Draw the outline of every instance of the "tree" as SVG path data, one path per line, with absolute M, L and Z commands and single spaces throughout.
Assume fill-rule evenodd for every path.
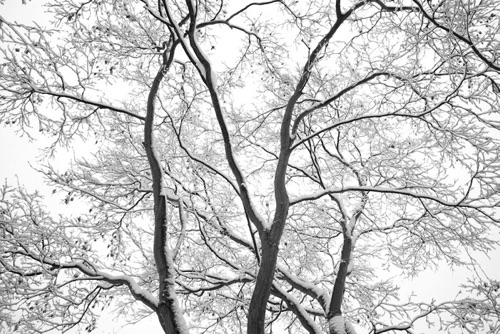
M 91 158 L 82 153 L 66 171 L 47 163 L 38 169 L 67 205 L 89 206 L 86 214 L 55 218 L 44 206 L 39 194 L 4 185 L 1 200 L 0 312 L 4 327 L 29 333 L 79 326 L 91 333 L 101 308 L 116 307 L 132 322 L 155 313 L 166 333 L 209 332 L 265 333 L 275 328 L 296 333 L 354 333 L 353 323 L 371 333 L 409 333 L 417 321 L 438 316 L 441 329 L 499 332 L 499 281 L 479 277 L 465 285 L 470 293 L 453 301 L 428 303 L 400 300 L 396 283 L 383 275 L 384 270 L 398 270 L 410 276 L 439 263 L 476 268 L 473 252 L 487 252 L 498 246 L 500 167 L 498 106 L 500 102 L 500 6 L 495 0 L 405 1 L 366 0 L 229 2 L 220 0 L 152 1 L 53 0 L 46 5 L 55 22 L 49 27 L 22 25 L 0 16 L 2 42 L 0 120 L 28 134 L 31 127 L 54 140 L 47 153 L 57 155 L 59 146 L 71 147 L 79 137 L 97 145 Z

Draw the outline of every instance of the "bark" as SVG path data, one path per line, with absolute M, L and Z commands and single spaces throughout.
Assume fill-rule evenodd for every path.
M 247 331 L 248 334 L 264 334 L 265 318 L 266 307 L 269 296 L 271 292 L 272 283 L 274 278 L 274 273 L 276 265 L 276 261 L 279 250 L 278 244 L 274 244 L 268 239 L 262 241 L 262 251 L 261 264 L 256 281 L 256 282 L 249 308 L 248 316 Z
M 349 273 L 349 265 L 351 260 L 352 246 L 352 238 L 349 232 L 345 229 L 344 234 L 344 238 L 341 256 L 341 260 L 335 281 L 329 309 L 327 316 L 330 334 L 345 334 L 347 329 L 349 328 L 350 332 L 352 327 L 342 315 L 342 305 L 345 289 L 346 279 Z
M 352 240 L 350 236 L 344 235 L 344 239 L 342 251 L 341 256 L 341 260 L 338 271 L 334 286 L 328 314 L 328 317 L 331 318 L 337 315 L 342 315 L 341 307 L 344 295 L 345 288 L 345 284 L 348 273 L 348 269 L 350 262 L 351 258 L 352 244 Z
M 257 277 L 254 290 L 251 301 L 248 315 L 247 334 L 264 334 L 266 305 L 270 295 L 279 251 L 279 245 L 286 221 L 290 204 L 286 188 L 285 179 L 288 162 L 291 151 L 288 149 L 291 143 L 289 132 L 290 119 L 285 119 L 282 127 L 281 136 L 281 152 L 275 176 L 275 180 L 274 187 L 275 191 L 276 207 L 275 215 L 271 229 L 260 233 L 262 248 L 261 265 Z M 288 109 L 292 109 L 300 94 L 298 91 L 292 98 L 292 104 L 289 105 Z
M 337 21 L 318 44 L 309 57 L 294 91 L 287 104 L 280 131 L 280 151 L 277 168 L 275 174 L 274 188 L 276 204 L 276 208 L 272 226 L 268 229 L 264 227 L 263 220 L 259 217 L 251 203 L 250 196 L 246 187 L 244 177 L 239 168 L 233 155 L 230 135 L 224 120 L 222 110 L 212 75 L 211 63 L 199 47 L 196 37 L 196 22 L 197 10 L 192 0 L 186 0 L 190 22 L 187 34 L 189 38 L 189 45 L 185 42 L 183 33 L 173 19 L 168 6 L 164 3 L 167 16 L 188 57 L 196 66 L 210 93 L 213 106 L 223 137 L 227 161 L 236 180 L 241 200 L 247 215 L 258 229 L 261 241 L 262 257 L 248 313 L 247 334 L 264 334 L 266 305 L 271 292 L 279 249 L 279 244 L 286 222 L 290 203 L 286 187 L 286 173 L 292 145 L 296 135 L 295 131 L 300 119 L 292 127 L 292 119 L 294 108 L 308 82 L 311 70 L 321 51 L 328 43 L 343 22 L 360 4 L 356 5 L 343 15 L 340 10 L 340 2 L 337 0 Z
M 337 31 L 342 23 L 357 7 L 355 6 L 343 15 L 340 10 L 340 2 L 337 0 L 337 20 L 328 33 L 322 38 L 309 57 L 304 67 L 300 78 L 296 86 L 294 91 L 287 104 L 280 131 L 280 151 L 277 168 L 275 174 L 274 186 L 276 205 L 276 210 L 272 226 L 270 231 L 262 231 L 260 235 L 262 244 L 262 261 L 256 281 L 255 289 L 251 300 L 248 318 L 247 331 L 248 334 L 264 334 L 266 304 L 270 294 L 273 281 L 277 258 L 279 251 L 279 244 L 286 222 L 290 203 L 286 187 L 286 173 L 290 156 L 292 152 L 291 147 L 296 136 L 296 130 L 300 121 L 300 116 L 292 127 L 292 117 L 296 103 L 303 94 L 303 90 L 309 80 L 311 70 L 321 51 Z
M 165 196 L 162 192 L 163 180 L 163 173 L 159 159 L 156 153 L 153 132 L 154 110 L 154 104 L 161 81 L 167 72 L 172 62 L 176 44 L 171 38 L 168 46 L 163 55 L 163 63 L 155 78 L 149 93 L 147 105 L 147 113 L 145 121 L 144 136 L 144 145 L 150 167 L 153 183 L 154 215 L 154 242 L 153 249 L 155 261 L 159 277 L 159 303 L 157 313 L 160 323 L 165 333 L 172 334 L 180 334 L 188 332 L 181 310 L 178 304 L 175 292 L 175 275 L 171 251 L 169 250 L 167 242 L 168 238 L 168 226 L 166 200 Z
M 329 330 L 330 334 L 356 334 L 356 332 L 354 328 L 350 322 L 341 315 L 337 315 L 330 319 L 329 320 Z

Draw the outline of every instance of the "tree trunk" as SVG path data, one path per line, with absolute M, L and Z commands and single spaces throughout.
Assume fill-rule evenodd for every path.
M 282 140 L 280 157 L 276 171 L 274 184 L 276 205 L 275 216 L 270 230 L 265 230 L 260 234 L 262 249 L 261 263 L 250 305 L 248 316 L 247 330 L 247 334 L 264 334 L 266 305 L 269 298 L 274 277 L 280 241 L 285 225 L 290 204 L 286 188 L 285 181 L 286 171 L 290 154 L 288 148 L 290 143 L 287 130 L 282 130 Z
M 345 289 L 345 285 L 346 279 L 349 273 L 349 265 L 351 260 L 352 246 L 352 237 L 344 226 L 344 238 L 341 256 L 341 260 L 335 281 L 331 300 L 329 310 L 327 316 L 330 334 L 344 334 L 355 333 L 352 326 L 342 315 L 342 305 Z
M 148 96 L 147 111 L 144 129 L 144 145 L 151 171 L 154 205 L 154 241 L 153 250 L 156 267 L 158 272 L 159 286 L 159 302 L 157 313 L 160 323 L 166 334 L 184 334 L 189 333 L 176 298 L 175 289 L 175 275 L 173 267 L 173 262 L 167 242 L 168 238 L 168 227 L 166 203 L 165 195 L 162 194 L 163 180 L 163 172 L 156 151 L 153 134 L 154 108 L 154 104 L 160 83 L 167 72 L 172 62 L 176 44 L 170 39 L 168 47 L 164 52 L 163 57 L 163 63 L 154 80 Z
M 270 295 L 276 264 L 277 257 L 279 250 L 278 245 L 272 245 L 269 240 L 262 242 L 262 255 L 261 264 L 256 281 L 255 287 L 250 304 L 248 316 L 247 334 L 264 334 L 265 316 L 267 302 Z

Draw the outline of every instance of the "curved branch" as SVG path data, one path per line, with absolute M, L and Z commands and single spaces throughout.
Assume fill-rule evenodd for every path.
M 78 262 L 62 262 L 53 260 L 45 256 L 39 256 L 25 250 L 20 250 L 14 253 L 26 256 L 36 261 L 50 266 L 55 269 L 76 269 L 95 280 L 100 280 L 115 286 L 126 285 L 134 298 L 141 302 L 152 310 L 156 312 L 158 309 L 159 302 L 157 298 L 153 296 L 150 292 L 140 287 L 136 281 L 131 277 L 127 275 L 113 275 L 95 268 L 95 266 L 86 260 Z
M 272 290 L 273 294 L 286 302 L 291 311 L 295 314 L 302 325 L 309 333 L 314 334 L 319 334 L 323 333 L 323 332 L 310 316 L 305 308 L 303 308 L 300 302 L 292 295 L 288 293 L 280 287 L 275 283 L 273 283 Z
M 295 137 L 296 133 L 301 121 L 308 115 L 315 111 L 328 105 L 350 91 L 367 82 L 371 80 L 380 76 L 386 76 L 391 74 L 388 72 L 378 72 L 380 73 L 375 73 L 349 86 L 345 88 L 335 95 L 308 109 L 301 113 L 295 120 L 292 128 L 292 132 L 291 137 Z
M 139 120 L 144 121 L 145 117 L 139 115 L 128 110 L 110 105 L 105 103 L 100 102 L 87 99 L 79 96 L 71 95 L 66 93 L 62 93 L 45 90 L 36 87 L 30 86 L 33 92 L 38 94 L 47 95 L 58 98 L 65 98 L 77 102 L 90 106 L 96 107 L 98 109 L 107 109 L 119 113 L 124 114 Z
M 163 78 L 168 71 L 173 61 L 175 50 L 177 43 L 172 36 L 168 42 L 169 44 L 163 54 L 163 62 L 161 67 L 158 71 L 149 93 L 147 107 L 147 113 L 144 128 L 144 145 L 150 167 L 153 182 L 154 214 L 154 242 L 153 249 L 155 262 L 159 276 L 159 304 L 157 313 L 161 324 L 164 330 L 168 333 L 185 333 L 185 321 L 180 311 L 174 287 L 175 285 L 174 272 L 172 254 L 168 247 L 168 224 L 166 206 L 166 195 L 163 189 L 163 173 L 157 153 L 153 136 L 153 126 L 155 106 L 154 106 L 160 84 Z
M 409 188 L 390 188 L 382 187 L 360 186 L 347 186 L 349 187 L 324 189 L 313 194 L 297 197 L 291 200 L 291 206 L 306 201 L 311 201 L 330 194 L 335 194 L 354 191 L 367 192 L 371 192 L 402 195 L 412 197 L 418 199 L 426 199 L 448 207 L 459 207 L 475 209 L 494 207 L 500 203 L 494 203 L 490 205 L 478 205 L 462 204 L 466 198 L 460 199 L 454 202 L 448 202 L 432 195 L 414 193 L 405 189 Z
M 328 310 L 330 297 L 328 293 L 322 289 L 311 283 L 304 281 L 292 274 L 288 271 L 281 265 L 277 265 L 277 270 L 282 274 L 279 278 L 284 280 L 294 288 L 304 293 L 318 301 L 321 306 L 326 313 Z
M 196 13 L 191 0 L 186 0 L 189 11 L 190 20 L 189 33 L 189 42 L 194 54 L 190 53 L 186 44 L 182 41 L 182 45 L 191 60 L 196 66 L 203 80 L 209 91 L 214 111 L 222 134 L 227 161 L 232 172 L 236 180 L 240 193 L 240 197 L 245 210 L 252 223 L 254 223 L 258 230 L 262 232 L 264 228 L 264 219 L 261 217 L 252 203 L 248 190 L 246 186 L 245 179 L 240 169 L 234 156 L 231 141 L 231 137 L 223 115 L 222 109 L 216 88 L 215 75 L 208 58 L 203 52 L 198 44 L 196 36 Z
M 466 44 L 471 47 L 474 53 L 487 65 L 491 68 L 496 69 L 494 70 L 500 71 L 500 65 L 497 65 L 487 58 L 479 51 L 471 40 L 459 34 L 452 29 L 445 26 L 437 22 L 435 18 L 427 13 L 420 2 L 416 0 L 412 1 L 417 5 L 419 10 L 423 15 L 424 17 L 438 28 L 446 31 L 450 33 L 458 39 Z

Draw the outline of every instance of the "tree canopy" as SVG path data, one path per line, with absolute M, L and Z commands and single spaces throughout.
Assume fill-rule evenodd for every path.
M 95 330 L 97 317 L 106 307 L 124 315 L 132 323 L 155 314 L 165 333 L 355 333 L 411 333 L 416 324 L 437 319 L 436 330 L 497 333 L 500 329 L 499 280 L 482 275 L 474 254 L 491 252 L 498 246 L 500 189 L 500 3 L 495 0 L 365 0 L 251 1 L 207 0 L 50 0 L 45 4 L 52 24 L 18 23 L 0 14 L 0 122 L 31 136 L 34 130 L 51 139 L 46 156 L 57 158 L 60 149 L 84 140 L 92 153 L 76 151 L 73 164 L 62 169 L 47 160 L 36 167 L 56 194 L 64 194 L 63 205 L 85 207 L 85 213 L 56 216 L 37 191 L 5 184 L 0 190 L 0 328 L 7 332 L 40 333 L 52 330 Z M 393 271 L 409 276 L 441 264 L 473 268 L 478 274 L 462 288 L 468 292 L 450 301 L 423 301 L 399 295 Z

